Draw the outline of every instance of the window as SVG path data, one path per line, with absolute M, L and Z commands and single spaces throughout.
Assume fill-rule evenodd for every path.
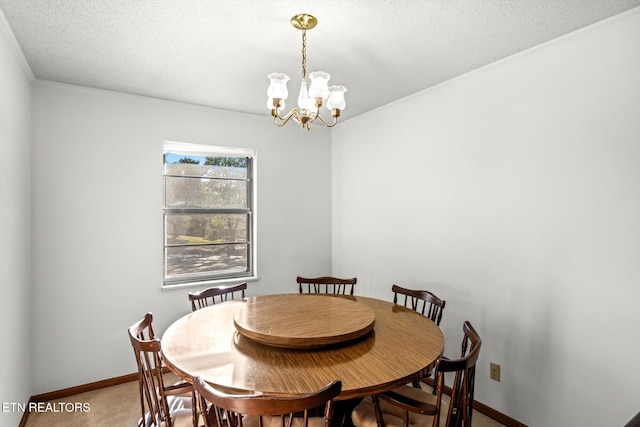
M 163 149 L 164 180 L 164 286 L 173 286 L 215 281 L 224 281 L 256 277 L 255 228 L 255 179 L 256 159 L 255 150 L 165 142 Z

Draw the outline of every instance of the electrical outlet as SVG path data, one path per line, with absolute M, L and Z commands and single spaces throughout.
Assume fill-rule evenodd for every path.
M 490 362 L 490 379 L 500 382 L 500 365 L 492 362 Z

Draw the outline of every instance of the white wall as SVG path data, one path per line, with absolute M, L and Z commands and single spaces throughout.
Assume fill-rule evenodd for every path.
M 622 426 L 640 410 L 640 384 L 636 368 L 640 347 L 640 147 L 640 8 L 531 50 L 344 123 L 332 132 L 332 251 L 333 273 L 359 277 L 359 292 L 390 299 L 392 283 L 431 290 L 447 301 L 442 323 L 447 341 L 446 355 L 455 356 L 459 346 L 462 321 L 469 319 L 484 339 L 477 375 L 476 399 L 531 426 Z M 488 379 L 489 360 L 502 364 L 502 382 Z
M 264 116 L 241 114 L 148 98 L 38 81 L 34 87 L 34 119 L 33 286 L 36 297 L 33 309 L 33 359 L 34 393 L 40 393 L 134 372 L 136 367 L 126 332 L 127 327 L 149 311 L 153 312 L 157 331 L 162 332 L 174 320 L 191 310 L 186 297 L 189 289 L 162 291 L 162 142 L 166 140 L 258 149 L 258 281 L 249 283 L 249 295 L 296 291 L 295 275 L 327 273 L 330 269 L 330 134 L 320 128 L 307 133 L 297 127 L 275 128 L 266 108 Z
M 0 347 L 0 403 L 22 403 L 28 401 L 31 389 L 30 357 L 31 353 L 30 326 L 30 299 L 31 195 L 31 127 L 30 123 L 31 93 L 31 74 L 3 15 L 0 10 L 0 294 L 0 324 L 2 328 L 2 343 Z M 22 415 L 19 411 L 1 411 L 0 425 L 17 425 Z

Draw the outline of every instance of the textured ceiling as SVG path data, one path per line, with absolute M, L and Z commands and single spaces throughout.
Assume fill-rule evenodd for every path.
M 267 74 L 275 71 L 290 74 L 288 107 L 295 105 L 301 74 L 301 32 L 290 25 L 289 19 L 297 13 L 309 13 L 318 17 L 318 26 L 307 33 L 308 71 L 323 70 L 332 74 L 331 83 L 345 85 L 348 89 L 344 118 L 352 117 L 518 52 L 640 5 L 640 0 L 297 0 L 208 0 L 0 0 L 0 6 L 36 78 L 187 102 L 224 109 L 269 115 L 266 105 Z

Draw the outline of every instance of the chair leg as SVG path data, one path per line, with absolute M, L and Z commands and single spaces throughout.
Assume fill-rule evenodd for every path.
M 436 380 L 438 377 L 438 373 L 437 366 L 436 366 L 433 371 L 434 385 L 432 389 L 432 393 L 433 395 L 437 395 L 437 384 Z
M 374 410 L 376 418 L 377 426 L 380 427 L 385 427 L 383 415 L 382 411 L 380 407 L 380 403 L 379 399 L 376 395 L 372 395 L 371 398 L 374 406 Z
M 197 392 L 193 391 L 191 392 L 192 398 L 192 423 L 193 427 L 200 427 L 198 426 L 199 416 L 198 405 L 196 393 Z

